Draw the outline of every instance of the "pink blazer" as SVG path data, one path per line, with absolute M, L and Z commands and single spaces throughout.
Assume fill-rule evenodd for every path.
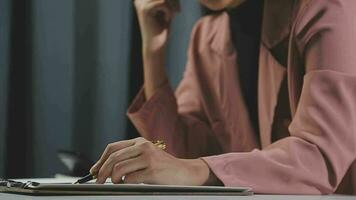
M 151 140 L 162 139 L 166 141 L 169 152 L 179 157 L 190 158 L 202 157 L 225 186 L 251 186 L 256 193 L 303 194 L 351 193 L 356 192 L 356 27 L 356 0 L 270 0 L 265 3 L 262 38 L 260 53 L 258 102 L 260 131 L 257 135 L 252 128 L 245 102 L 240 90 L 237 61 L 239 55 L 232 45 L 229 27 L 229 16 L 225 13 L 204 17 L 198 22 L 192 32 L 188 60 L 184 77 L 175 94 L 168 83 L 160 88 L 153 97 L 146 101 L 142 91 L 138 95 L 129 109 L 128 115 L 144 138 Z M 286 113 L 290 113 L 291 118 L 286 118 Z

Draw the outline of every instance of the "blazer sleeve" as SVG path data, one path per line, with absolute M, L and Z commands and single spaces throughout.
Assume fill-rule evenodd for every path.
M 301 96 L 295 115 L 289 128 L 290 136 L 280 140 L 263 149 L 245 153 L 233 153 L 202 158 L 207 162 L 211 169 L 226 186 L 251 186 L 256 193 L 301 194 L 327 194 L 335 191 L 351 165 L 355 161 L 356 153 L 356 39 L 356 21 L 354 13 L 356 9 L 356 1 L 342 0 L 327 1 L 323 0 L 312 0 L 297 22 L 296 30 L 297 44 L 300 53 L 304 59 L 306 71 Z
M 168 82 L 158 89 L 150 99 L 146 100 L 142 89 L 137 96 L 128 110 L 128 116 L 139 132 L 144 137 L 149 140 L 164 140 L 167 145 L 167 151 L 175 156 L 183 158 L 196 158 L 202 156 L 211 155 L 220 151 L 216 139 L 213 135 L 212 130 L 203 108 L 201 91 L 197 74 L 196 61 L 195 57 L 200 40 L 199 36 L 202 19 L 195 26 L 192 32 L 186 68 L 183 79 L 180 83 L 175 93 Z

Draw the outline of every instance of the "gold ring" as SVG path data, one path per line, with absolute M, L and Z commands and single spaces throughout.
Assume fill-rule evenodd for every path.
M 154 145 L 159 148 L 163 150 L 167 149 L 166 148 L 166 145 L 164 141 L 162 140 L 158 140 L 155 142 L 153 142 Z

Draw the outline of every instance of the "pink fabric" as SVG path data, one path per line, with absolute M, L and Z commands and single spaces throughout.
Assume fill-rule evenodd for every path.
M 356 52 L 356 21 L 354 13 L 356 9 L 356 1 L 348 0 L 307 0 L 301 1 L 283 0 L 265 2 L 264 22 L 260 56 L 259 91 L 259 102 L 260 144 L 257 142 L 240 89 L 238 77 L 237 54 L 232 45 L 229 29 L 229 19 L 226 13 L 204 17 L 196 25 L 192 34 L 188 61 L 184 77 L 175 94 L 168 83 L 160 88 L 152 98 L 146 101 L 142 90 L 129 108 L 128 115 L 142 135 L 151 140 L 162 139 L 166 141 L 169 152 L 179 157 L 190 158 L 202 157 L 220 180 L 227 186 L 251 186 L 256 193 L 301 194 L 356 193 L 356 187 Z M 288 76 L 288 85 L 290 108 L 292 119 L 287 136 L 273 143 L 271 139 L 275 106 L 284 99 L 277 99 L 283 79 Z M 271 50 L 285 40 L 289 40 L 288 51 L 288 66 L 283 66 L 273 57 Z

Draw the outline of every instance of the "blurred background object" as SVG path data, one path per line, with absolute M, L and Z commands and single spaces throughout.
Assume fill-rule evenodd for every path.
M 127 107 L 142 85 L 142 69 L 140 35 L 132 0 L 0 0 L 0 177 L 13 178 L 36 177 L 49 177 L 66 170 L 55 154 L 59 148 L 83 153 L 91 160 L 97 160 L 107 144 L 116 141 L 136 137 L 137 133 L 125 115 Z M 188 42 L 192 27 L 202 12 L 197 1 L 181 0 L 182 11 L 174 21 L 168 55 L 168 70 L 174 87 L 180 80 L 185 66 Z
M 95 163 L 87 158 L 86 156 L 80 153 L 64 150 L 58 150 L 57 155 L 59 159 L 65 166 L 67 170 L 66 172 L 62 172 L 61 175 L 75 177 L 83 177 L 87 175 L 91 168 Z

